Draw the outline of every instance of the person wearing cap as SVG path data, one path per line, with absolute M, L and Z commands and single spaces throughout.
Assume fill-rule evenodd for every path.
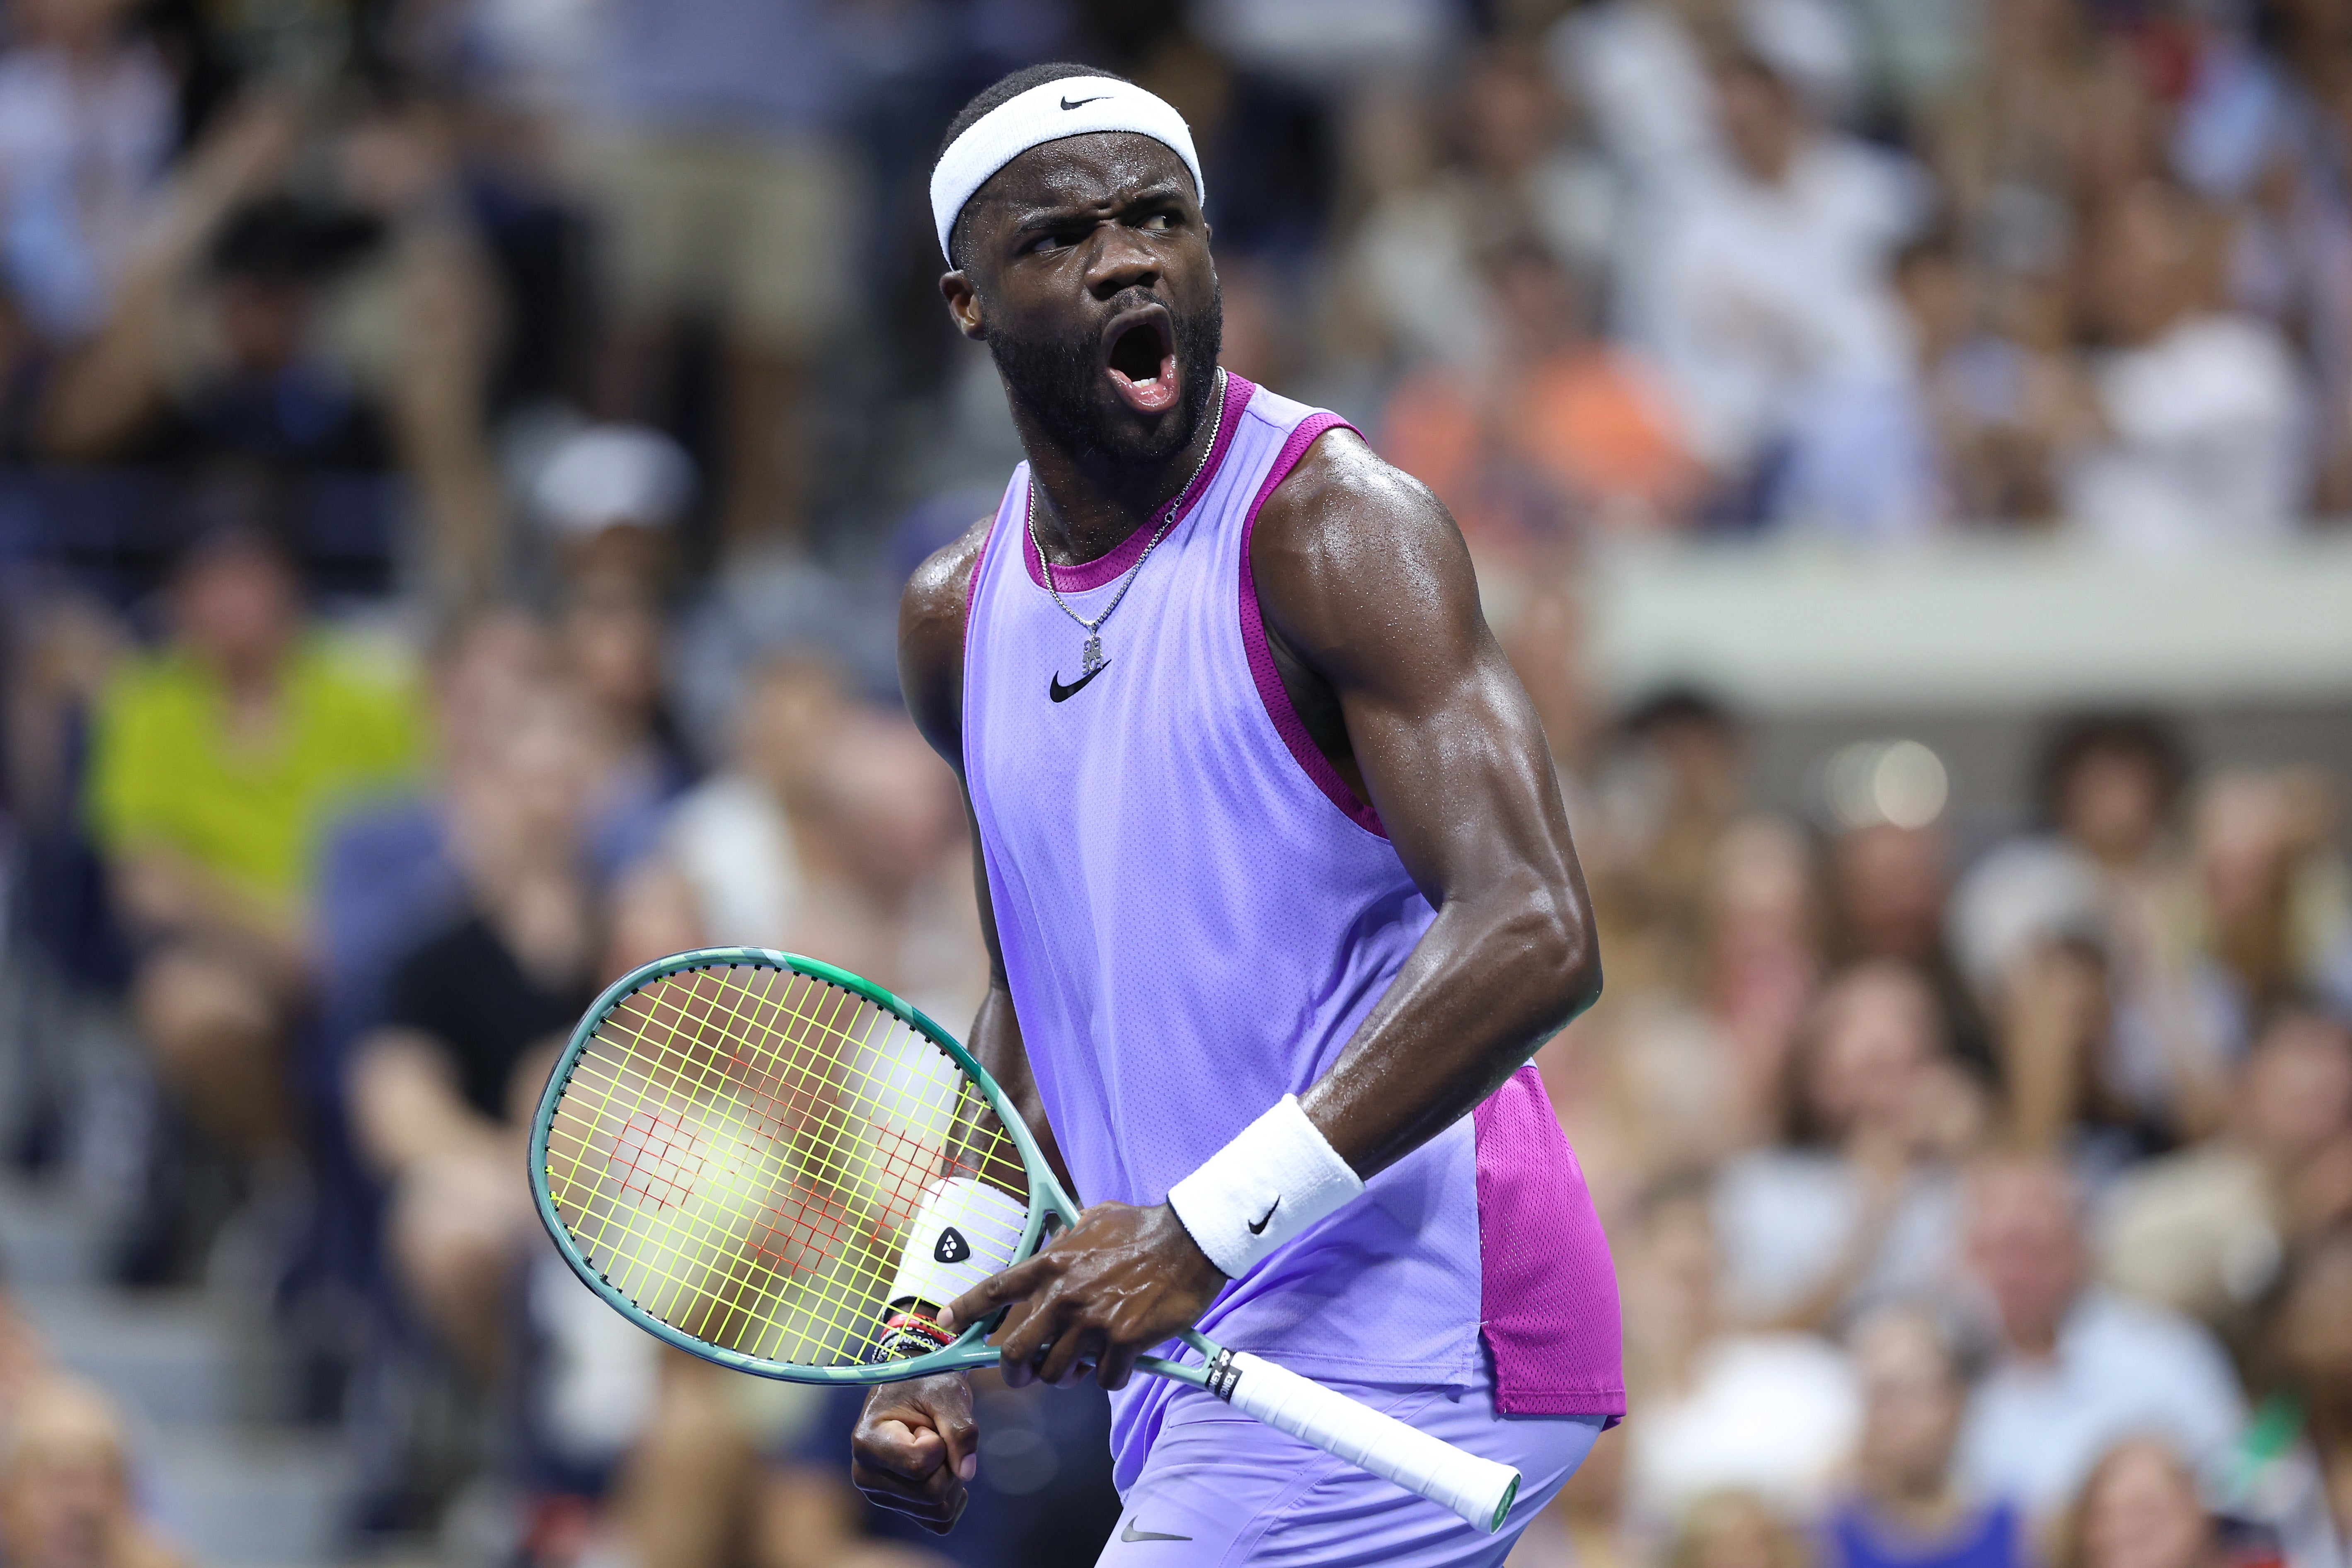
M 992 353 L 1025 452 L 995 511 L 917 572 L 900 610 L 900 676 L 919 727 L 960 774 L 975 826 L 992 984 L 967 1037 L 1087 1208 L 1045 1251 L 994 1276 L 975 1266 L 898 1309 L 942 1333 L 1006 1310 L 996 1341 L 1008 1382 L 1096 1380 L 1112 1394 L 1115 1476 L 1126 1510 L 1102 1563 L 1496 1564 L 1624 1405 L 1615 1279 L 1591 1202 L 1528 1056 L 1598 994 L 1596 941 L 1550 756 L 1531 703 L 1486 624 L 1461 532 L 1425 487 L 1381 461 L 1346 423 L 1220 369 L 1221 311 L 1201 165 L 1182 117 L 1133 83 L 1079 66 L 1038 66 L 995 83 L 951 123 L 929 184 L 950 319 Z M 1517 1502 L 1495 1534 L 1177 1384 L 1131 1375 L 1138 1358 L 1192 1324 L 1522 1474 Z M 947 1531 L 980 1464 L 969 1385 L 954 1373 L 877 1388 L 853 1437 L 853 1478 L 874 1501 Z M 969 1179 L 951 1199 L 965 1209 L 1019 1201 Z

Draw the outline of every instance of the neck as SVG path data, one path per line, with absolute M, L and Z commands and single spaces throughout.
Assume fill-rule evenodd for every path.
M 1213 369 L 1211 395 L 1191 439 L 1170 458 L 1156 463 L 1125 464 L 1095 448 L 1072 449 L 1058 441 L 1017 396 L 1010 401 L 1038 497 L 1034 521 L 1040 548 L 1052 563 L 1069 566 L 1093 561 L 1115 549 L 1134 531 L 1155 521 L 1162 509 L 1175 500 L 1202 466 L 1215 437 L 1224 388 Z
M 1955 1510 L 1955 1498 L 1942 1476 L 1883 1476 L 1868 1490 L 1881 1512 L 1916 1530 L 1929 1530 L 1947 1521 Z

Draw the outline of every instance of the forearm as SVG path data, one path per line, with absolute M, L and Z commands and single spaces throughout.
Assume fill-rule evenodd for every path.
M 452 1152 L 495 1150 L 507 1135 L 507 1130 L 466 1104 L 431 1046 L 411 1034 L 394 1029 L 363 1043 L 353 1068 L 352 1086 L 352 1121 L 360 1152 L 371 1169 L 386 1179 L 395 1179 L 420 1163 Z
M 1001 975 L 994 978 L 977 1013 L 966 1046 L 1002 1090 L 1039 1146 L 1056 1179 L 1075 1195 L 1076 1188 L 1064 1163 L 1032 1073 L 1022 1033 L 1007 984 Z
M 1402 1158 L 1473 1110 L 1601 993 L 1601 968 L 1582 889 L 1571 871 L 1557 884 L 1528 873 L 1500 883 L 1487 895 L 1444 902 L 1391 984 L 1332 1068 L 1301 1097 L 1302 1108 L 1343 1160 L 1366 1179 Z

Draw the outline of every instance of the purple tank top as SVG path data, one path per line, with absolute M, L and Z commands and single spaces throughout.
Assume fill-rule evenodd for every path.
M 1079 686 L 1084 632 L 1054 605 L 1024 523 L 1029 470 L 1017 468 L 973 572 L 966 627 L 962 750 L 1006 970 L 1041 1100 L 1083 1202 L 1152 1203 L 1285 1093 L 1303 1091 L 1332 1065 L 1433 916 L 1380 826 L 1314 745 L 1286 697 L 1267 647 L 1246 550 L 1259 508 L 1320 434 L 1343 422 L 1228 375 L 1219 437 L 1168 531 L 1101 634 L 1107 664 Z M 1370 1182 L 1365 1198 L 1312 1227 L 1222 1292 L 1201 1321 L 1204 1333 L 1314 1375 L 1370 1382 L 1445 1384 L 1469 1378 L 1482 1332 L 1494 1356 L 1497 1406 L 1511 1414 L 1622 1414 L 1618 1300 L 1609 1254 L 1579 1168 L 1530 1066 L 1466 1118 Z M 1124 1489 L 1140 1467 L 1172 1384 L 1141 1377 L 1114 1397 L 1117 1479 Z M 1150 538 L 1141 529 L 1105 558 L 1053 576 L 1073 609 L 1097 616 Z

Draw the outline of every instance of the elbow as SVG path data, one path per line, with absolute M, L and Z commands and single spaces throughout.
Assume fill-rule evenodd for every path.
M 1597 935 L 1591 911 L 1575 889 L 1546 885 L 1529 889 L 1518 903 L 1509 945 L 1516 952 L 1515 969 L 1526 978 L 1528 1008 L 1543 1037 L 1555 1033 L 1592 1005 L 1601 993 L 1602 978 Z
M 1579 900 L 1573 906 L 1572 918 L 1563 921 L 1556 950 L 1553 1029 L 1560 1028 L 1591 1007 L 1601 994 L 1603 980 L 1597 934 L 1591 913 Z

